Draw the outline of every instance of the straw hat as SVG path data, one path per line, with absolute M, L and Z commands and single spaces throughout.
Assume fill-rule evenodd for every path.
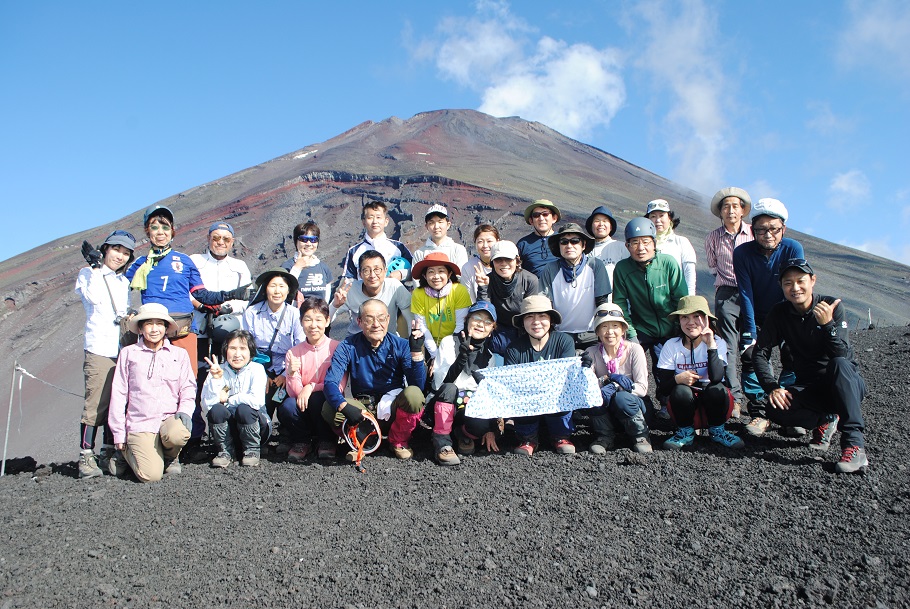
M 147 320 L 154 319 L 161 320 L 167 323 L 167 329 L 166 333 L 170 335 L 176 332 L 179 327 L 171 317 L 166 307 L 159 303 L 148 303 L 141 306 L 138 313 L 128 321 L 128 326 L 130 331 L 138 335 L 140 332 L 141 323 Z

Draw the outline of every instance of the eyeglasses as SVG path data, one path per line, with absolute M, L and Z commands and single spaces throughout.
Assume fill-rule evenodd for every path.
M 301 235 L 297 237 L 297 240 L 303 243 L 319 243 L 319 237 L 312 235 Z
M 233 237 L 229 236 L 214 235 L 209 237 L 211 241 L 216 243 L 218 242 L 229 243 L 233 241 Z
M 370 316 L 360 317 L 360 321 L 367 326 L 371 326 L 375 324 L 375 323 L 384 324 L 388 323 L 390 319 L 390 315 L 381 315 L 377 316 Z
M 468 321 L 471 323 L 484 326 L 485 327 L 489 327 L 493 326 L 495 322 L 491 320 L 487 320 L 479 317 L 471 317 Z
M 360 269 L 361 276 L 375 275 L 378 276 L 385 276 L 387 270 L 383 267 L 365 267 Z
M 616 310 L 606 310 L 604 311 L 600 311 L 596 312 L 595 317 L 597 318 L 614 317 L 624 319 L 624 315 L 623 315 L 622 311 Z
M 582 243 L 582 238 L 563 238 L 565 239 L 560 239 L 559 243 L 561 246 L 572 245 L 578 245 Z
M 776 227 L 772 228 L 762 227 L 753 227 L 753 230 L 756 235 L 761 235 L 770 234 L 774 236 L 778 235 L 783 229 L 783 227 Z
M 531 218 L 536 219 L 540 218 L 541 217 L 549 217 L 552 215 L 550 211 L 539 211 L 535 212 L 531 212 Z
M 163 224 L 152 224 L 148 227 L 151 232 L 158 231 L 169 232 L 173 229 L 171 226 Z

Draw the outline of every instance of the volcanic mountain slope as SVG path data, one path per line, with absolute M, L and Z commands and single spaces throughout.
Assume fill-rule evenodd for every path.
M 382 199 L 391 207 L 395 236 L 414 249 L 424 241 L 423 214 L 428 204 L 444 203 L 453 211 L 453 237 L 470 246 L 473 227 L 481 221 L 494 223 L 512 241 L 527 232 L 521 213 L 530 200 L 548 197 L 564 211 L 564 220 L 582 221 L 596 205 L 607 203 L 623 227 L 627 220 L 642 213 L 647 201 L 659 197 L 667 198 L 683 219 L 678 232 L 690 238 L 699 253 L 705 235 L 719 224 L 700 195 L 600 150 L 563 136 L 544 125 L 515 118 L 498 119 L 475 111 L 444 110 L 419 114 L 406 121 L 393 117 L 377 123 L 367 121 L 338 136 L 160 201 L 177 215 L 176 248 L 187 253 L 203 251 L 207 227 L 216 219 L 228 219 L 237 229 L 236 255 L 246 260 L 254 275 L 284 260 L 293 252 L 292 227 L 312 217 L 322 228 L 319 256 L 336 269 L 347 247 L 360 237 L 360 204 L 367 199 Z M 84 265 L 78 249 L 84 238 L 98 244 L 113 228 L 124 228 L 142 236 L 140 209 L 116 222 L 63 238 L 0 263 L 0 292 L 7 306 L 0 323 L 0 347 L 6 355 L 4 366 L 11 371 L 14 358 L 32 373 L 76 394 L 81 393 L 82 306 L 72 290 L 78 269 Z M 844 297 L 856 325 L 870 307 L 877 324 L 906 324 L 909 319 L 910 268 L 877 257 L 795 233 L 787 233 L 801 241 L 820 273 L 819 290 Z M 79 398 L 31 381 L 24 384 L 23 413 L 13 428 L 11 454 L 56 459 L 69 452 L 81 405 Z M 708 295 L 714 293 L 703 255 L 699 258 L 698 292 Z M 0 394 L 8 389 L 9 376 L 0 379 Z M 863 273 L 862 290 L 854 284 L 858 269 Z

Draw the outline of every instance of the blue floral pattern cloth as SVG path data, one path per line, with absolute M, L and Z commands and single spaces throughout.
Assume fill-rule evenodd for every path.
M 573 357 L 490 368 L 483 371 L 484 377 L 466 407 L 465 416 L 484 419 L 532 416 L 601 406 L 603 402 L 597 380 L 592 370 L 581 366 L 579 357 Z

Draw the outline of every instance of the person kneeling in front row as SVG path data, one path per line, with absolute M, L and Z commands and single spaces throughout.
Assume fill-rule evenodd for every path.
M 108 422 L 118 454 L 112 460 L 112 469 L 118 475 L 126 474 L 127 465 L 141 482 L 152 482 L 160 480 L 164 474 L 179 474 L 182 470 L 178 458 L 180 451 L 190 438 L 191 418 L 195 405 L 196 384 L 194 368 L 186 351 L 172 345 L 166 336 L 166 332 L 176 332 L 177 326 L 164 305 L 152 303 L 143 305 L 137 314 L 129 320 L 130 331 L 140 335 L 137 344 L 125 347 L 119 354 L 112 387 Z

